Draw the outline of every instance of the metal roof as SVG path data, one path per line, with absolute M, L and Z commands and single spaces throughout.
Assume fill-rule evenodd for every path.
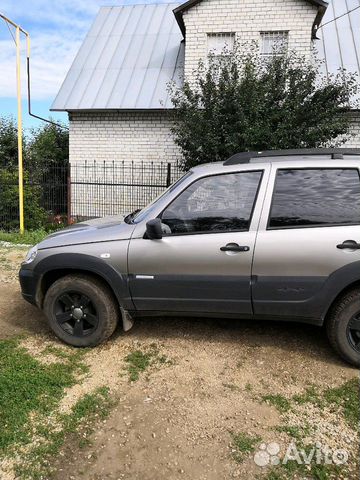
M 167 90 L 168 81 L 173 80 L 180 84 L 180 77 L 183 71 L 184 50 L 182 42 L 182 35 L 172 11 L 179 4 L 149 4 L 109 7 L 102 7 L 99 12 L 76 57 L 50 110 L 124 109 L 163 109 L 172 107 Z
M 172 80 L 181 85 L 184 68 L 184 46 L 182 42 L 182 34 L 173 13 L 180 8 L 178 3 L 134 5 L 101 8 L 73 63 L 61 88 L 50 110 L 61 110 L 156 109 L 173 108 L 167 89 L 168 82 Z M 341 67 L 360 74 L 360 8 L 335 20 L 334 19 L 360 6 L 360 0 L 331 0 L 317 34 L 320 39 L 315 42 L 320 58 L 324 60 L 323 70 L 327 73 L 334 73 Z M 324 0 L 314 0 L 318 4 Z
M 329 5 L 322 21 L 322 25 L 317 32 L 317 37 L 321 39 L 316 41 L 316 45 L 321 59 L 325 60 L 323 67 L 324 73 L 333 74 L 337 72 L 339 68 L 344 68 L 350 72 L 358 73 L 360 76 L 360 7 L 348 14 L 346 13 L 360 6 L 360 0 L 332 0 Z

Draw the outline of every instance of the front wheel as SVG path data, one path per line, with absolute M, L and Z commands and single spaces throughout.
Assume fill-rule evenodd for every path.
M 340 298 L 332 308 L 327 321 L 327 330 L 329 341 L 342 358 L 356 367 L 360 367 L 360 289 L 358 288 L 350 291 Z
M 119 317 L 118 306 L 109 289 L 100 281 L 93 277 L 79 274 L 72 274 L 57 280 L 49 289 L 46 294 L 44 304 L 44 311 L 48 319 L 50 327 L 61 340 L 70 345 L 78 347 L 92 347 L 97 345 L 109 338 L 115 330 Z

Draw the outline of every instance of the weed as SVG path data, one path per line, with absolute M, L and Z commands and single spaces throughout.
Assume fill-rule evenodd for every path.
M 356 378 L 350 380 L 339 387 L 327 389 L 324 393 L 324 399 L 327 404 L 331 405 L 335 405 L 341 409 L 345 419 L 350 426 L 356 430 L 359 428 L 360 417 L 359 400 L 359 380 Z
M 50 232 L 43 229 L 37 229 L 39 230 L 25 231 L 22 235 L 17 231 L 12 232 L 8 232 L 0 231 L 0 241 L 3 241 L 15 244 L 34 245 L 38 243 L 44 239 Z
M 152 365 L 157 363 L 164 364 L 171 364 L 172 362 L 168 360 L 166 356 L 158 354 L 160 353 L 156 344 L 151 344 L 149 349 L 145 352 L 140 350 L 136 350 L 132 352 L 125 357 L 125 362 L 127 362 L 127 370 L 129 374 L 129 380 L 132 382 L 137 381 L 139 378 L 141 373 L 145 371 Z
M 289 400 L 285 397 L 284 396 L 279 394 L 274 394 L 276 395 L 266 395 L 262 396 L 262 400 L 271 405 L 277 408 L 280 413 L 285 413 L 290 410 L 291 406 L 291 404 Z
M 257 436 L 253 436 L 242 432 L 238 433 L 230 432 L 232 440 L 231 444 L 232 446 L 232 455 L 235 461 L 240 463 L 245 459 L 246 454 L 251 453 L 255 451 L 255 446 L 260 440 L 261 442 L 261 437 Z

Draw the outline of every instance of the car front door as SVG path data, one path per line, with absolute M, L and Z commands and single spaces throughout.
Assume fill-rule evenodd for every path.
M 321 322 L 324 312 L 341 290 L 359 277 L 360 265 L 360 184 L 358 162 L 339 160 L 332 160 L 331 168 L 323 163 L 307 161 L 308 166 L 289 164 L 285 166 L 274 164 L 269 182 L 274 188 L 268 190 L 257 237 L 253 268 L 253 297 L 254 313 L 261 316 L 282 316 L 288 319 L 308 319 L 314 322 Z
M 254 168 L 254 170 L 219 174 L 198 178 L 185 188 L 159 215 L 166 233 L 161 240 L 144 239 L 145 226 L 140 232 L 139 238 L 131 238 L 128 257 L 129 269 L 129 286 L 136 309 L 143 311 L 221 313 L 234 313 L 247 315 L 252 313 L 251 292 L 250 282 L 253 253 L 262 200 L 265 194 L 265 177 L 270 172 Z

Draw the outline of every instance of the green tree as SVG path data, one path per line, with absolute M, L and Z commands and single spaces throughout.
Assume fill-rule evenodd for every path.
M 31 129 L 31 136 L 28 147 L 28 165 L 33 169 L 38 169 L 41 171 L 45 171 L 50 167 L 58 166 L 57 167 L 67 165 L 69 157 L 69 133 L 67 129 L 51 124 L 45 123 L 37 128 Z
M 17 169 L 7 168 L 0 169 L 0 229 L 11 230 L 19 229 L 19 215 L 18 200 L 19 196 L 18 179 Z M 47 214 L 44 208 L 41 207 L 41 198 L 42 194 L 40 186 L 31 185 L 29 179 L 29 175 L 26 171 L 24 174 L 24 208 L 25 228 L 31 230 L 43 227 L 47 222 Z
M 293 52 L 282 54 L 278 52 L 266 59 L 260 57 L 258 46 L 253 44 L 245 48 L 236 45 L 233 51 L 218 57 L 211 55 L 206 63 L 200 62 L 192 80 L 185 80 L 182 87 L 169 86 L 170 93 L 175 109 L 175 122 L 172 130 L 176 144 L 180 147 L 183 157 L 183 168 L 188 169 L 198 164 L 225 160 L 236 152 L 277 149 L 304 148 L 341 145 L 348 137 L 350 119 L 347 112 L 350 100 L 357 88 L 356 78 L 342 71 L 335 75 L 327 77 L 319 75 L 319 63 L 309 61 Z
M 17 125 L 12 117 L 0 117 L 0 167 L 4 166 L 9 167 L 13 167 L 17 166 L 18 162 L 18 150 Z M 23 155 L 27 154 L 26 153 L 26 142 L 23 138 Z

